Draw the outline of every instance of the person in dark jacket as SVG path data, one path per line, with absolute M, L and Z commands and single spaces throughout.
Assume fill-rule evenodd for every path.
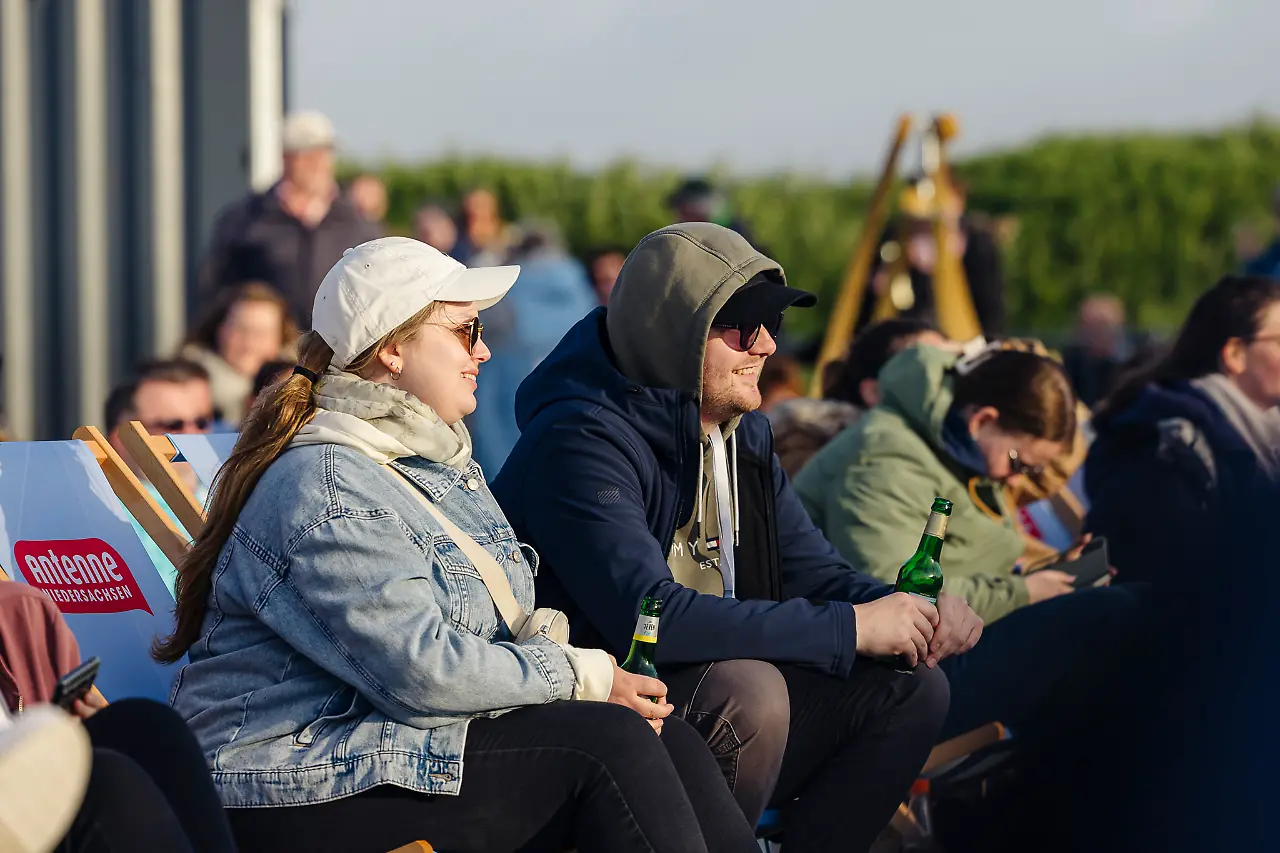
M 515 404 L 522 435 L 492 488 L 514 528 L 543 556 L 537 582 L 539 599 L 568 612 L 576 640 L 626 654 L 642 596 L 664 599 L 656 661 L 677 711 L 707 737 L 746 816 L 754 822 L 770 802 L 786 808 L 788 851 L 867 849 L 894 811 L 930 750 L 946 714 L 949 690 L 936 661 L 977 643 L 982 624 L 962 601 L 944 594 L 937 605 L 898 592 L 843 562 L 808 519 L 776 458 L 756 381 L 788 305 L 813 305 L 813 295 L 787 287 L 781 267 L 728 228 L 709 223 L 687 223 L 648 234 L 627 258 L 608 303 L 578 323 L 520 387 Z M 910 676 L 868 658 L 901 653 L 923 664 Z
M 1094 420 L 1097 435 L 1086 462 L 1086 487 L 1092 504 L 1086 529 L 1107 537 L 1110 557 L 1120 580 L 1155 580 L 1199 566 L 1194 574 L 1218 566 L 1227 523 L 1243 509 L 1242 503 L 1262 492 L 1280 496 L 1280 281 L 1263 276 L 1226 276 L 1197 300 L 1169 353 L 1155 365 L 1125 381 L 1101 407 Z
M 275 287 L 287 300 L 291 313 L 302 329 L 310 329 L 312 304 L 321 279 L 346 250 L 383 235 L 382 226 L 363 217 L 348 197 L 340 192 L 334 173 L 334 130 L 326 117 L 317 113 L 303 112 L 288 116 L 283 130 L 284 162 L 282 179 L 263 193 L 253 192 L 225 208 L 218 216 L 200 275 L 200 304 L 195 308 L 202 309 L 218 289 L 248 280 L 263 280 Z

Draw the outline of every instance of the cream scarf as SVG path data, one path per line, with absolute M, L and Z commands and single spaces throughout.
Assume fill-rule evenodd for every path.
M 370 382 L 355 375 L 330 367 L 312 389 L 319 410 L 309 423 L 300 430 L 290 443 L 290 447 L 329 443 L 351 447 L 382 465 L 401 457 L 418 456 L 465 471 L 471 459 L 471 439 L 464 425 L 460 422 L 452 426 L 445 424 L 434 410 L 409 393 L 384 384 Z

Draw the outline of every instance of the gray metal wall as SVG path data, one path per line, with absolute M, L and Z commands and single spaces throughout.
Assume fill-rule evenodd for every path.
M 142 357 L 172 354 L 197 306 L 190 288 L 216 211 L 254 185 L 268 185 L 279 170 L 279 123 L 284 99 L 283 0 L 0 0 L 0 333 L 3 350 L 3 412 L 12 433 L 20 438 L 66 438 L 81 423 L 99 424 L 107 391 Z

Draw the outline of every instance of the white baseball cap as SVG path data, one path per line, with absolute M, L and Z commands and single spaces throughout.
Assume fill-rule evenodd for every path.
M 312 327 L 334 351 L 332 365 L 344 370 L 356 357 L 433 301 L 474 302 L 478 310 L 497 304 L 514 283 L 521 269 L 517 266 L 469 268 L 425 243 L 406 237 L 393 236 L 376 239 L 348 249 L 324 277 L 314 298 Z
M 330 148 L 334 146 L 336 139 L 334 127 L 328 117 L 316 111 L 299 111 L 289 114 L 284 121 L 282 131 L 282 147 L 284 151 L 298 151 L 321 148 Z

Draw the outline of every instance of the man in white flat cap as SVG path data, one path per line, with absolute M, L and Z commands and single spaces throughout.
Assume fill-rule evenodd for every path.
M 288 114 L 283 127 L 283 173 L 281 179 L 264 193 L 252 192 L 225 208 L 218 216 L 200 277 L 200 302 L 207 302 L 218 289 L 251 281 L 265 281 L 283 293 L 300 328 L 310 329 L 313 298 L 323 276 L 341 256 L 344 250 L 383 235 L 380 226 L 365 219 L 339 190 L 335 176 L 334 160 L 335 132 L 329 118 L 313 110 Z

